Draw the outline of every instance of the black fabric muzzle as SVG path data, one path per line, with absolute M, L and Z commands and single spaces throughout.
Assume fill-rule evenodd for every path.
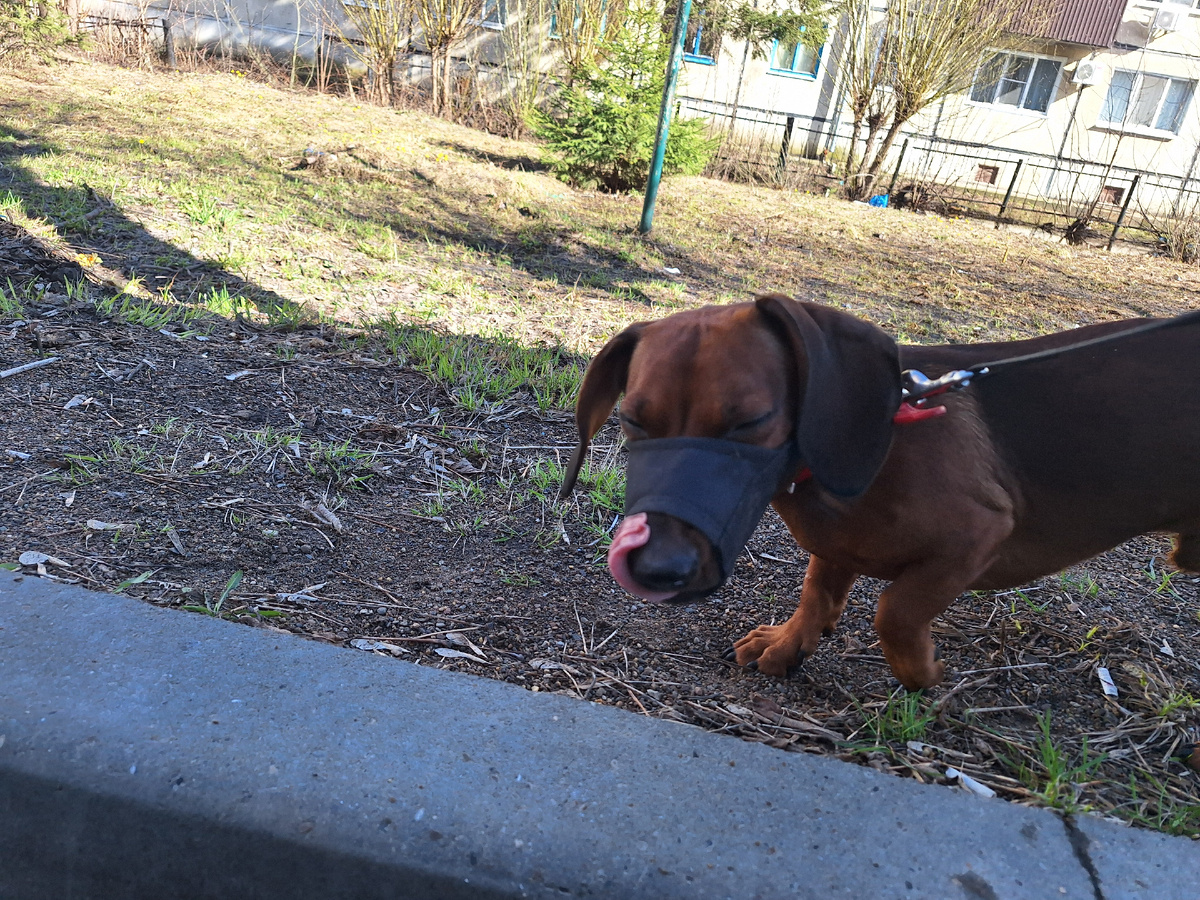
M 645 511 L 667 514 L 693 526 L 709 539 L 717 555 L 722 584 L 730 575 L 737 558 L 762 517 L 772 496 L 793 476 L 801 460 L 794 439 L 775 449 L 721 439 L 678 437 L 634 441 L 628 445 L 626 516 Z

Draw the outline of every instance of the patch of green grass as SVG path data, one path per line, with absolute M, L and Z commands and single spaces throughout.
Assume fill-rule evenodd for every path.
M 134 278 L 121 293 L 103 293 L 92 302 L 99 316 L 113 319 L 153 330 L 159 330 L 173 324 L 192 326 L 204 318 L 204 311 L 176 301 L 165 288 L 155 300 L 142 294 L 138 280 Z
M 336 486 L 354 489 L 359 488 L 375 474 L 374 467 L 377 454 L 373 451 L 352 447 L 349 439 L 339 443 L 316 441 L 310 444 L 306 467 L 310 474 L 321 479 L 326 479 Z
M 1105 754 L 1091 755 L 1085 736 L 1079 755 L 1072 754 L 1056 742 L 1051 732 L 1051 712 L 1048 710 L 1038 716 L 1038 734 L 1035 746 L 1036 757 L 1023 757 L 1014 767 L 1020 780 L 1046 805 L 1070 813 L 1085 811 L 1087 807 L 1078 801 L 1082 785 L 1091 779 L 1106 758 Z
M 5 190 L 0 196 L 0 213 L 9 216 L 24 213 L 24 200 L 10 190 Z
M 1159 595 L 1168 594 L 1177 598 L 1180 596 L 1174 585 L 1174 580 L 1181 574 L 1176 570 L 1171 570 L 1155 565 L 1155 560 L 1151 559 L 1147 565 L 1146 573 L 1151 584 L 1153 593 Z
M 7 288 L 0 285 L 0 320 L 7 321 L 22 319 L 26 317 L 26 308 L 22 298 L 22 292 L 15 287 L 11 279 L 7 279 Z
M 100 470 L 103 460 L 98 454 L 80 454 L 68 453 L 63 455 L 68 465 L 65 479 L 76 485 L 84 485 L 92 482 L 101 476 Z
M 589 458 L 582 468 L 579 475 L 577 490 L 582 489 L 595 509 L 617 515 L 623 512 L 625 503 L 625 470 L 618 460 L 612 460 L 595 466 Z
M 1069 592 L 1077 594 L 1084 599 L 1091 599 L 1099 594 L 1100 586 L 1093 576 L 1089 573 L 1064 573 L 1059 576 L 1059 580 L 1062 587 Z
M 554 504 L 565 474 L 565 469 L 557 460 L 550 458 L 544 458 L 537 461 L 527 474 L 525 481 L 526 488 L 522 495 L 525 500 L 534 500 L 545 505 L 550 505 Z
M 1112 810 L 1113 814 L 1134 824 L 1172 835 L 1195 838 L 1200 838 L 1200 803 L 1191 803 L 1181 800 L 1159 779 L 1149 775 L 1140 779 L 1135 775 L 1130 775 L 1129 790 L 1131 799 Z
M 248 316 L 253 307 L 252 302 L 245 297 L 237 294 L 231 294 L 226 285 L 220 285 L 209 289 L 207 293 L 201 298 L 199 305 L 212 314 L 227 319 L 234 319 L 240 316 Z
M 245 574 L 241 570 L 237 570 L 230 577 L 221 592 L 214 598 L 205 593 L 203 605 L 196 604 L 184 605 L 183 609 L 215 617 L 222 617 L 224 604 L 240 584 Z
M 1174 713 L 1181 710 L 1194 710 L 1200 707 L 1200 699 L 1185 691 L 1172 691 L 1162 703 L 1157 711 L 1157 715 L 1164 718 L 1168 718 Z
M 937 719 L 937 711 L 932 704 L 925 704 L 923 691 L 901 692 L 891 697 L 880 708 L 871 710 L 859 709 L 866 730 L 879 745 L 920 740 L 926 735 L 929 725 Z
M 121 593 L 129 587 L 143 583 L 153 575 L 154 571 L 150 570 L 122 581 L 117 587 L 113 589 L 113 593 Z
M 210 225 L 219 231 L 226 231 L 238 217 L 237 212 L 222 203 L 217 197 L 203 189 L 198 189 L 181 197 L 179 204 L 180 209 L 193 224 L 201 226 Z
M 291 450 L 299 447 L 299 432 L 297 428 L 277 428 L 273 426 L 267 425 L 255 431 L 242 432 L 238 437 L 242 440 L 248 441 L 266 451 L 281 450 Z
M 439 493 L 431 497 L 413 509 L 413 514 L 421 517 L 434 519 L 444 517 L 447 509 L 446 497 Z
M 1092 626 L 1086 633 L 1076 650 L 1076 652 L 1082 652 L 1092 644 L 1092 640 L 1099 631 L 1101 626 Z
M 161 470 L 161 460 L 157 459 L 153 451 L 136 443 L 112 436 L 103 449 L 87 453 L 69 453 L 63 455 L 69 466 L 66 477 L 71 483 L 82 485 L 95 481 L 109 469 L 119 472 L 129 472 L 146 474 Z M 158 461 L 157 467 L 150 464 Z
M 1026 592 L 1022 590 L 1014 590 L 1014 599 L 1010 601 L 1010 612 L 1015 615 L 1020 608 L 1019 604 L 1032 611 L 1038 613 L 1043 613 L 1049 608 L 1051 601 L 1047 601 L 1043 603 L 1037 603 L 1031 600 Z
M 501 573 L 499 579 L 504 584 L 515 587 L 533 587 L 542 583 L 539 578 L 527 573 Z
M 446 387 L 457 406 L 472 412 L 480 412 L 524 392 L 531 396 L 540 409 L 563 408 L 572 404 L 582 379 L 584 365 L 557 348 L 541 346 L 528 347 L 503 334 L 460 335 L 402 323 L 393 318 L 380 323 L 378 330 L 385 348 L 400 364 L 409 366 Z
M 361 236 L 356 243 L 356 248 L 367 256 L 380 262 L 395 263 L 409 256 L 411 251 L 397 239 L 396 233 L 389 227 L 367 223 L 360 231 Z

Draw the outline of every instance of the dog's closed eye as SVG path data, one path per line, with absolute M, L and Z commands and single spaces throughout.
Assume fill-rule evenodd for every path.
M 635 420 L 622 412 L 618 417 L 622 428 L 627 437 L 636 439 L 645 438 L 648 436 L 645 428 Z
M 741 424 L 729 429 L 724 438 L 736 440 L 742 439 L 753 434 L 757 430 L 772 420 L 776 415 L 776 410 L 771 410 L 763 414 L 754 418 L 743 421 Z

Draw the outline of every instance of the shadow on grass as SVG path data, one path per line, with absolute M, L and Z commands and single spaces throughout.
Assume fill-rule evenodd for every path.
M 168 289 L 175 298 L 195 302 L 215 289 L 244 297 L 273 321 L 296 322 L 310 316 L 303 306 L 243 276 L 218 248 L 217 261 L 207 260 L 155 235 L 105 196 L 116 188 L 87 185 L 90 170 L 108 172 L 114 154 L 127 154 L 132 168 L 117 177 L 161 179 L 178 202 L 186 202 L 190 188 L 211 201 L 221 190 L 235 208 L 239 182 L 251 193 L 257 183 L 282 192 L 281 201 L 294 205 L 297 226 L 331 229 L 367 244 L 387 230 L 396 240 L 417 248 L 425 243 L 448 250 L 452 264 L 471 268 L 468 251 L 484 254 L 500 266 L 526 273 L 551 294 L 576 287 L 591 291 L 597 300 L 655 306 L 654 292 L 672 281 L 663 266 L 681 269 L 682 276 L 738 290 L 739 277 L 693 253 L 636 234 L 634 214 L 627 224 L 606 221 L 610 215 L 577 215 L 569 205 L 534 195 L 508 199 L 511 206 L 495 209 L 504 202 L 476 183 L 472 172 L 451 175 L 420 165 L 388 169 L 350 155 L 342 168 L 329 172 L 280 169 L 275 161 L 214 140 L 196 147 L 190 135 L 147 135 L 146 126 L 127 115 L 116 123 L 101 110 L 82 104 L 66 104 L 54 116 L 87 127 L 94 137 L 81 146 L 58 146 L 41 134 L 0 125 L 0 197 L 6 189 L 19 198 L 27 214 L 50 223 L 78 251 L 97 254 L 117 290 L 135 278 L 153 295 Z M 545 168 L 527 155 L 490 154 L 453 139 L 442 144 L 469 159 L 485 159 L 503 168 Z M 24 158 L 61 155 L 81 161 L 78 169 L 48 182 L 42 166 L 21 165 Z M 247 237 L 231 240 L 228 256 L 248 255 Z M 221 188 L 205 188 L 210 178 Z
M 550 166 L 540 159 L 529 154 L 517 153 L 508 154 L 498 153 L 491 153 L 456 141 L 446 140 L 432 142 L 434 146 L 438 146 L 455 151 L 478 161 L 490 163 L 502 169 L 531 172 L 550 172 Z
M 384 230 L 408 245 L 430 244 L 454 252 L 477 251 L 538 281 L 551 292 L 574 286 L 594 290 L 598 299 L 653 305 L 650 286 L 668 281 L 663 265 L 679 269 L 685 279 L 700 279 L 736 289 L 738 276 L 708 263 L 699 255 L 635 234 L 635 214 L 627 224 L 606 222 L 605 216 L 575 215 L 569 205 L 534 196 L 509 200 L 513 207 L 489 208 L 488 203 L 500 204 L 472 172 L 445 174 L 422 165 L 389 168 L 367 155 L 348 153 L 343 164 L 329 172 L 279 169 L 275 161 L 214 139 L 195 144 L 195 134 L 153 134 L 137 115 L 70 100 L 54 110 L 55 119 L 87 128 L 91 136 L 82 146 L 60 147 L 39 134 L 24 134 L 10 126 L 0 126 L 0 197 L 6 188 L 21 199 L 27 213 L 50 223 L 79 250 L 98 254 L 106 267 L 128 280 L 137 277 L 152 294 L 167 288 L 179 299 L 195 300 L 214 288 L 242 295 L 273 319 L 294 320 L 303 313 L 299 305 L 238 274 L 239 266 L 217 251 L 217 262 L 208 261 L 158 238 L 102 195 L 117 190 L 109 184 L 92 191 L 87 170 L 110 173 L 113 155 L 124 154 L 131 167 L 117 178 L 161 180 L 177 201 L 186 202 L 190 187 L 209 201 L 224 190 L 227 206 L 237 207 L 239 190 L 250 196 L 260 186 L 283 188 L 281 202 L 294 205 L 296 226 L 314 225 L 371 245 Z M 447 140 L 440 145 L 468 160 L 485 160 L 502 169 L 544 170 L 546 166 L 526 153 L 491 153 L 470 146 L 467 140 Z M 56 179 L 63 187 L 45 183 L 21 157 L 61 155 L 81 161 L 79 169 Z M 247 238 L 230 242 L 228 258 L 248 254 Z M 289 228 L 286 211 L 284 220 L 265 224 Z
M 516 208 L 521 224 L 500 228 L 488 215 L 477 211 L 478 198 L 446 191 L 426 174 L 413 170 L 409 186 L 421 195 L 420 212 L 393 211 L 388 215 L 377 217 L 346 204 L 337 213 L 363 225 L 389 228 L 397 238 L 410 243 L 428 242 L 463 251 L 476 251 L 498 259 L 550 286 L 584 286 L 609 294 L 606 299 L 650 305 L 653 299 L 639 285 L 666 281 L 670 277 L 659 267 L 639 263 L 632 249 L 640 246 L 671 261 L 666 264 L 679 268 L 685 276 L 729 280 L 728 273 L 690 257 L 678 258 L 679 250 L 636 235 L 633 225 L 611 230 L 611 242 L 587 235 L 596 226 L 562 219 L 562 212 L 530 199 Z
M 11 139 L 0 144 L 0 201 L 10 195 L 19 199 L 26 213 L 54 223 L 70 243 L 65 247 L 40 238 L 0 215 L 0 287 L 11 287 L 18 293 L 10 299 L 20 304 L 22 292 L 37 298 L 52 284 L 61 284 L 69 295 L 86 274 L 76 258 L 92 252 L 104 260 L 104 269 L 118 273 L 118 280 L 101 279 L 113 298 L 126 287 L 119 281 L 160 268 L 142 261 L 147 255 L 170 256 L 178 261 L 166 271 L 172 296 L 178 298 L 181 286 L 196 298 L 205 290 L 222 289 L 227 295 L 245 297 L 274 324 L 303 325 L 313 319 L 301 306 L 211 263 L 199 259 L 155 237 L 84 185 L 65 191 L 42 184 L 20 168 L 6 163 L 14 146 L 21 155 L 52 152 L 9 129 L 0 135 Z M 526 346 L 504 335 L 484 336 L 447 333 L 435 327 L 382 320 L 366 329 L 330 330 L 328 347 L 349 350 L 365 347 L 423 375 L 442 390 L 450 404 L 469 413 L 494 412 L 498 405 L 513 402 L 546 411 L 571 407 L 587 360 L 559 346 Z M 180 312 L 164 293 L 159 300 L 138 301 L 132 308 L 100 300 L 96 307 L 103 315 L 156 330 L 179 320 Z M 234 316 L 238 309 L 214 310 L 208 303 L 211 321 Z
M 60 149 L 4 124 L 0 124 L 0 200 L 9 195 L 18 201 L 26 214 L 52 224 L 79 256 L 96 255 L 102 267 L 92 274 L 116 291 L 124 290 L 134 281 L 153 294 L 168 290 L 175 298 L 192 302 L 215 290 L 231 297 L 242 297 L 272 321 L 298 323 L 313 317 L 304 307 L 213 262 L 199 258 L 173 244 L 157 238 L 115 204 L 84 183 L 69 187 L 47 185 L 13 160 L 59 153 Z M 53 247 L 10 222 L 0 221 L 0 267 L 11 270 L 0 275 L 26 281 L 30 277 L 63 283 L 80 281 L 84 274 L 76 255 Z

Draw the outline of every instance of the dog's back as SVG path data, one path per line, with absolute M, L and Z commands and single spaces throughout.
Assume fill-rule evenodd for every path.
M 1200 569 L 1200 322 L 1189 322 L 1031 360 L 997 366 L 970 389 L 979 416 L 1006 470 L 1005 480 L 1016 489 L 1016 527 L 1004 547 L 994 575 L 996 583 L 1029 579 L 1029 571 L 1014 571 L 1012 578 L 1003 577 L 1007 563 L 1045 556 L 1043 567 L 1049 572 L 1108 549 L 1132 537 L 1153 531 L 1180 535 L 1175 561 L 1183 568 Z M 902 347 L 902 365 L 937 373 L 946 369 L 1018 357 L 1048 349 L 1064 348 L 1101 335 L 1136 327 L 1146 320 L 1111 323 L 1016 343 L 945 347 Z

